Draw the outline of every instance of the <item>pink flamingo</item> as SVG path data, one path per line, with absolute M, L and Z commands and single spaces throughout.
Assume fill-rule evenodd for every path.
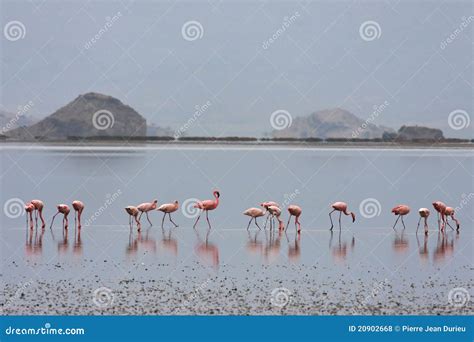
M 80 230 L 81 226 L 81 215 L 83 211 L 85 206 L 84 206 L 83 202 L 76 200 L 72 202 L 72 206 L 75 211 L 75 221 L 76 223 L 76 218 L 77 216 L 78 227 Z
M 391 212 L 398 216 L 397 220 L 396 220 L 394 225 L 393 228 L 395 231 L 395 227 L 397 223 L 401 216 L 401 221 L 403 225 L 404 229 L 406 228 L 404 223 L 403 216 L 407 215 L 410 211 L 410 207 L 406 205 L 399 205 L 395 207 L 394 207 Z
M 422 218 L 424 218 L 424 225 L 425 235 L 428 235 L 428 221 L 427 221 L 430 214 L 430 213 L 429 209 L 425 208 L 420 208 L 418 212 L 419 212 L 420 218 L 418 222 L 417 229 L 417 233 L 420 225 L 420 223 Z
M 57 206 L 57 213 L 53 216 L 50 228 L 52 228 L 55 217 L 60 213 L 64 215 L 63 218 L 63 228 L 67 229 L 68 227 L 68 219 L 67 217 L 70 211 L 70 209 L 68 205 L 64 204 L 60 204 L 58 205 Z
M 179 207 L 179 204 L 177 200 L 173 203 L 163 204 L 157 208 L 158 211 L 162 211 L 164 213 L 161 226 L 163 227 L 164 220 L 167 214 L 169 215 L 169 218 L 175 227 L 178 227 L 178 225 L 173 221 L 171 217 L 171 213 L 177 211 Z
M 261 202 L 260 206 L 264 208 L 268 211 L 268 208 L 268 207 L 273 206 L 278 207 L 279 209 L 280 205 L 276 202 L 272 201 Z M 268 214 L 267 218 L 264 225 L 264 229 L 265 229 L 269 219 L 271 217 L 271 213 L 269 211 Z
M 283 222 L 280 217 L 281 215 L 281 210 L 279 207 L 275 206 L 269 206 L 267 209 L 270 214 L 271 214 L 270 225 L 270 229 L 274 228 L 273 227 L 273 218 L 275 218 L 278 220 L 279 224 L 279 230 L 284 230 L 285 228 Z
M 45 227 L 45 221 L 42 212 L 43 212 L 44 204 L 41 200 L 37 200 L 37 199 L 30 201 L 31 204 L 33 204 L 35 211 L 35 220 L 37 224 L 37 215 L 39 212 L 39 216 L 42 223 L 42 227 Z
M 301 231 L 301 225 L 299 221 L 299 218 L 302 212 L 302 210 L 299 206 L 295 205 L 289 205 L 287 209 L 290 215 L 288 220 L 287 227 L 289 226 L 290 220 L 292 216 L 295 216 L 295 228 L 296 228 L 298 233 L 302 232 Z
M 150 224 L 151 227 L 152 225 L 152 223 L 149 218 L 148 213 L 148 212 L 156 209 L 157 207 L 157 203 L 158 201 L 156 199 L 152 201 L 154 202 L 148 202 L 142 203 L 136 207 L 141 212 L 139 218 L 140 220 L 143 213 L 145 213 L 148 221 Z
M 450 207 L 446 207 L 445 210 L 446 224 L 454 230 L 452 226 L 449 223 L 447 219 L 449 216 L 455 222 L 457 227 L 456 229 L 458 232 L 460 228 L 460 224 L 458 220 L 454 217 L 455 213 L 455 212 L 454 208 Z
M 32 230 L 33 226 L 33 218 L 32 214 L 35 209 L 34 205 L 30 202 L 29 202 L 25 204 L 24 207 L 26 214 L 26 222 L 28 227 L 28 222 L 30 222 L 30 227 Z
M 248 230 L 252 221 L 254 220 L 258 228 L 261 229 L 259 225 L 258 226 L 257 218 L 265 215 L 266 212 L 259 208 L 258 208 L 252 207 L 254 208 L 250 208 L 244 211 L 243 214 L 251 217 L 251 218 L 248 224 L 247 229 Z
M 213 200 L 198 201 L 194 206 L 194 208 L 202 209 L 201 210 L 201 212 L 197 218 L 197 219 L 193 227 L 194 229 L 197 224 L 203 211 L 207 212 L 206 213 L 206 218 L 210 229 L 211 225 L 208 216 L 208 212 L 209 210 L 213 210 L 217 208 L 219 204 L 220 193 L 217 190 L 213 192 L 213 196 L 216 198 Z
M 333 225 L 332 216 L 331 216 L 334 211 L 338 211 L 340 212 L 339 219 L 339 226 L 341 230 L 341 217 L 343 212 L 346 216 L 351 215 L 352 217 L 353 222 L 355 222 L 355 214 L 352 212 L 347 210 L 348 207 L 346 203 L 344 202 L 334 202 L 331 207 L 334 209 L 329 213 L 329 215 L 331 222 L 331 226 L 330 230 L 332 231 L 333 229 Z
M 132 220 L 132 216 L 134 218 L 137 225 L 137 230 L 140 231 L 141 229 L 141 224 L 138 218 L 139 210 L 134 206 L 127 206 L 126 208 L 125 206 L 125 210 L 129 215 L 129 222 L 130 230 L 133 226 Z
M 440 201 L 435 201 L 437 202 L 433 202 L 432 204 L 434 208 L 437 212 L 438 222 L 438 228 L 442 231 L 444 230 L 446 219 L 445 214 L 446 206 L 447 208 L 446 204 Z M 441 215 L 441 219 L 440 221 L 440 217 Z

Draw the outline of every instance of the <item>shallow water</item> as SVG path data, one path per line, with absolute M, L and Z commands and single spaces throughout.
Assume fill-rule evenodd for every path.
M 22 290 L 32 295 L 40 287 L 52 287 L 65 281 L 71 289 L 81 285 L 90 291 L 100 285 L 113 289 L 123 297 L 121 282 L 171 281 L 180 298 L 169 291 L 170 303 L 186 301 L 190 293 L 210 291 L 208 300 L 201 298 L 205 307 L 213 307 L 212 300 L 223 289 L 236 292 L 247 301 L 264 293 L 264 300 L 274 288 L 287 288 L 293 294 L 296 314 L 305 314 L 304 308 L 325 293 L 324 303 L 359 303 L 367 297 L 383 306 L 394 306 L 394 300 L 411 307 L 412 314 L 419 307 L 446 306 L 449 289 L 457 287 L 469 287 L 473 280 L 472 185 L 473 156 L 470 150 L 301 149 L 286 147 L 263 147 L 153 146 L 131 146 L 126 148 L 49 146 L 33 148 L 7 145 L 2 150 L 2 203 L 15 198 L 25 201 L 40 197 L 46 204 L 45 215 L 48 222 L 46 228 L 27 229 L 24 217 L 10 212 L 2 217 L 2 282 L 8 285 L 4 300 L 8 301 L 25 282 L 34 284 Z M 180 210 L 172 215 L 179 228 L 173 228 L 168 220 L 161 229 L 161 212 L 151 212 L 152 227 L 142 218 L 143 230 L 139 233 L 128 226 L 128 216 L 122 208 L 157 198 L 160 203 L 212 198 L 212 189 L 219 189 L 221 195 L 219 208 L 210 214 L 211 231 L 203 217 L 194 231 L 192 209 Z M 301 218 L 303 232 L 299 238 L 291 222 L 286 233 L 260 229 L 252 224 L 247 232 L 248 217 L 241 215 L 244 210 L 266 200 L 274 200 L 284 205 L 296 203 L 304 209 Z M 458 209 L 457 214 L 462 226 L 459 235 L 448 227 L 445 234 L 439 234 L 433 209 L 429 235 L 416 234 L 419 207 L 431 207 L 433 200 L 441 200 Z M 71 215 L 67 234 L 62 230 L 60 217 L 48 228 L 56 203 L 71 203 L 77 198 L 86 204 L 80 236 Z M 336 200 L 346 201 L 358 217 L 355 223 L 343 215 L 341 232 L 334 215 L 335 229 L 330 234 L 329 205 Z M 391 207 L 400 203 L 411 205 L 412 213 L 405 218 L 406 230 L 400 223 L 396 232 L 391 228 L 396 218 L 390 213 Z M 26 308 L 33 302 L 45 313 L 50 311 L 47 304 L 55 304 L 58 298 L 45 296 L 39 301 L 27 295 Z M 66 309 L 81 306 L 77 296 Z M 137 302 L 146 307 L 150 298 L 138 297 Z M 218 306 L 224 308 L 223 313 L 249 313 L 225 309 L 225 301 Z M 362 208 L 360 203 L 369 198 L 374 206 Z M 253 307 L 251 314 L 263 312 L 262 307 Z M 22 308 L 9 305 L 13 313 Z M 325 312 L 323 307 L 315 312 Z

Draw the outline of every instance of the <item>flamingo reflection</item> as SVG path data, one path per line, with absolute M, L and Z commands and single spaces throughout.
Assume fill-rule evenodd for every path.
M 264 255 L 265 259 L 267 262 L 271 262 L 277 259 L 280 252 L 282 232 L 281 230 L 276 231 L 272 230 L 268 230 L 270 231 L 265 231 L 266 243 L 265 242 Z
M 445 258 L 452 255 L 454 250 L 454 240 L 450 235 L 445 232 L 441 231 L 442 232 L 438 232 L 438 236 L 437 245 L 434 251 L 433 260 L 436 263 L 444 261 Z
M 197 229 L 194 230 L 196 234 L 197 238 L 197 243 L 195 249 L 197 254 L 203 261 L 208 262 L 210 261 L 212 265 L 217 269 L 219 265 L 219 253 L 218 246 L 209 241 L 209 237 L 211 229 L 210 227 L 207 231 L 205 240 L 203 242 Z
M 342 232 L 343 231 L 339 230 L 338 237 L 338 242 L 337 246 L 332 247 L 333 235 L 333 231 L 330 231 L 330 233 L 329 248 L 332 249 L 332 254 L 334 261 L 340 263 L 344 262 L 347 256 L 348 252 L 348 246 L 347 242 L 342 240 Z M 350 247 L 350 251 L 353 251 L 355 247 L 355 238 L 356 237 L 352 236 Z
M 393 248 L 396 253 L 402 254 L 408 251 L 409 245 L 408 241 L 406 238 L 405 234 L 405 230 L 402 230 L 401 233 L 395 232 L 395 237 L 393 243 Z
M 44 233 L 44 229 L 27 229 L 27 236 L 25 246 L 26 255 L 29 257 L 37 256 L 42 254 L 42 245 Z
M 68 240 L 68 229 L 63 229 L 62 232 L 62 239 L 60 240 L 59 241 L 57 245 L 58 251 L 59 254 L 63 254 L 67 253 L 69 245 Z
M 287 239 L 288 245 L 288 257 L 290 261 L 294 262 L 299 260 L 301 255 L 300 243 L 301 235 L 299 231 L 295 236 L 293 243 L 290 243 L 290 241 L 286 232 L 285 230 L 285 235 Z
M 420 241 L 418 235 L 416 235 L 416 236 L 420 258 L 423 263 L 425 263 L 429 260 L 428 241 L 428 237 L 426 233 L 424 236 L 423 246 L 421 246 Z
M 162 234 L 161 247 L 166 251 L 170 252 L 172 255 L 177 256 L 178 252 L 178 244 L 176 239 L 172 237 L 173 229 L 170 228 L 168 233 L 166 235 L 166 231 L 163 227 L 162 230 Z
M 248 251 L 253 254 L 261 254 L 263 250 L 263 245 L 261 241 L 257 240 L 258 234 L 259 236 L 260 230 L 255 232 L 253 238 L 250 231 L 248 231 L 248 241 L 246 247 L 247 251 Z
M 75 232 L 73 250 L 73 254 L 78 256 L 83 254 L 83 246 L 81 238 L 81 230 L 80 228 Z

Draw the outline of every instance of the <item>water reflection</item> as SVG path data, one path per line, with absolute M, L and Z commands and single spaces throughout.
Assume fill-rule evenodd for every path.
M 212 264 L 217 269 L 219 265 L 219 250 L 217 245 L 209 241 L 209 237 L 210 235 L 211 229 L 208 229 L 204 241 L 202 239 L 198 230 L 194 229 L 197 238 L 197 242 L 195 248 L 197 254 L 203 262 Z
M 26 240 L 25 247 L 26 255 L 29 257 L 37 256 L 42 254 L 43 240 L 44 233 L 45 229 L 43 228 L 40 229 L 31 227 L 32 228 L 27 228 L 26 233 Z
M 419 255 L 422 262 L 425 264 L 429 261 L 428 241 L 428 235 L 426 234 L 424 234 L 423 244 L 421 246 L 420 240 L 418 234 L 416 234 L 416 238 L 418 246 Z
M 438 232 L 437 243 L 436 247 L 434 251 L 433 258 L 434 263 L 439 263 L 444 261 L 447 256 L 452 256 L 454 251 L 454 238 L 453 234 L 449 234 L 445 232 Z
M 342 239 L 342 231 L 339 231 L 338 236 L 338 242 L 336 246 L 332 247 L 334 232 L 330 230 L 329 248 L 331 251 L 331 253 L 335 262 L 344 262 L 347 256 L 348 252 L 349 251 L 353 252 L 355 248 L 355 238 L 356 237 L 352 236 L 350 244 L 350 248 L 348 248 L 348 245 L 346 241 Z
M 300 241 L 301 243 L 301 234 L 295 234 L 293 243 L 290 240 L 285 230 L 285 235 L 287 239 L 288 247 L 288 257 L 290 261 L 294 262 L 299 261 L 301 254 Z
M 166 233 L 166 229 L 162 228 L 162 233 L 161 246 L 164 251 L 168 252 L 174 256 L 178 256 L 178 244 L 176 239 L 172 236 L 173 230 L 173 228 L 170 228 L 168 233 Z
M 399 254 L 403 254 L 407 252 L 409 248 L 409 244 L 408 239 L 407 239 L 405 234 L 405 230 L 404 229 L 400 232 L 395 232 L 395 235 L 392 246 L 395 252 Z
M 263 250 L 263 245 L 262 241 L 258 240 L 258 237 L 260 233 L 260 231 L 256 231 L 252 238 L 252 235 L 251 231 L 247 231 L 248 236 L 248 240 L 246 246 L 246 250 L 251 253 L 254 254 L 261 254 Z
M 68 238 L 68 229 L 62 229 L 62 239 L 58 241 L 57 245 L 58 253 L 61 254 L 66 254 L 68 250 L 69 245 Z
M 268 262 L 272 262 L 278 259 L 278 258 L 280 251 L 282 232 L 281 230 L 275 230 L 277 229 L 273 230 L 268 230 L 270 231 L 265 230 L 265 244 L 264 253 L 265 261 Z
M 142 248 L 146 251 L 153 252 L 151 253 L 155 254 L 157 249 L 156 244 L 156 240 L 150 236 L 150 230 L 153 228 L 149 227 L 144 234 L 140 231 L 137 231 L 136 237 L 133 230 L 129 230 L 129 237 L 128 242 L 126 248 L 126 253 L 127 257 L 130 257 L 136 255 L 139 249 Z
M 73 254 L 77 256 L 81 256 L 83 253 L 83 246 L 81 238 L 81 229 L 76 229 L 75 232 L 74 242 L 73 249 Z

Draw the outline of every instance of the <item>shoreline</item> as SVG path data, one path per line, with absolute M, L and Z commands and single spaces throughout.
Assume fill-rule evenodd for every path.
M 295 141 L 205 141 L 200 140 L 180 141 L 150 140 L 132 140 L 124 142 L 123 140 L 91 140 L 81 141 L 66 140 L 44 141 L 33 140 L 29 141 L 0 141 L 0 149 L 12 146 L 27 146 L 32 147 L 32 145 L 43 146 L 59 146 L 86 147 L 90 146 L 95 147 L 129 147 L 138 146 L 149 147 L 153 146 L 162 147 L 197 146 L 230 147 L 234 146 L 247 147 L 264 147 L 268 148 L 275 147 L 279 148 L 324 149 L 383 149 L 387 150 L 394 149 L 448 150 L 453 149 L 464 149 L 469 150 L 474 149 L 474 143 L 446 142 L 431 143 L 415 142 L 317 142 Z

